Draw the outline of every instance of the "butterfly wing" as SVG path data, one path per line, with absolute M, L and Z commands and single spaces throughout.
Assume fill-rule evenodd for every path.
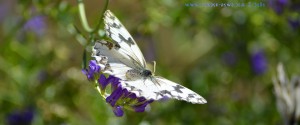
M 156 78 L 152 80 L 154 83 L 158 83 L 163 89 L 161 89 L 158 93 L 162 95 L 166 96 L 170 98 L 174 98 L 176 99 L 185 101 L 190 102 L 194 104 L 203 104 L 208 102 L 203 98 L 203 97 L 189 89 L 183 86 L 169 80 L 162 77 L 157 76 L 153 76 Z
M 143 79 L 132 81 L 123 81 L 121 85 L 133 92 L 139 96 L 143 96 L 147 99 L 150 99 L 159 100 L 165 97 L 170 98 L 172 98 L 185 101 L 190 102 L 194 104 L 203 104 L 208 102 L 202 97 L 196 93 L 189 89 L 185 87 L 166 79 L 161 77 L 155 76 L 147 79 Z
M 119 45 L 121 50 L 126 53 L 126 55 L 130 56 L 130 58 L 134 60 L 140 67 L 144 68 L 146 67 L 146 63 L 141 51 L 132 37 L 126 29 L 113 13 L 108 10 L 107 10 L 104 15 L 104 19 L 105 25 L 106 35 L 113 40 L 116 44 L 117 45 Z
M 133 68 L 139 68 L 135 61 L 130 58 L 130 55 L 127 55 L 127 53 L 120 49 L 119 48 L 119 47 L 112 43 L 102 40 L 101 41 L 97 41 L 93 47 L 93 51 L 92 56 L 93 57 L 97 60 L 97 63 L 102 67 L 100 68 L 104 68 L 104 73 L 109 73 L 107 74 L 113 75 L 122 79 L 126 79 L 125 75 L 127 71 L 132 69 Z

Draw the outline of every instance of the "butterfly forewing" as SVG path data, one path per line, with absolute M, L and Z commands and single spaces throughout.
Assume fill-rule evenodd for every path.
M 105 25 L 106 35 L 110 38 L 115 42 L 120 45 L 121 48 L 120 49 L 125 51 L 130 57 L 131 58 L 137 62 L 138 62 L 137 64 L 144 68 L 146 67 L 146 63 L 144 58 L 139 48 L 136 43 L 132 37 L 126 29 L 114 14 L 107 10 L 104 15 L 104 19 Z

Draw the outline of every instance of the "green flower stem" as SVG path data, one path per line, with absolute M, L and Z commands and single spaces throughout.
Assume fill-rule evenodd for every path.
M 87 19 L 85 13 L 85 9 L 84 4 L 82 0 L 77 0 L 78 4 L 79 12 L 80 19 L 83 27 L 87 32 L 91 32 L 93 31 L 92 27 L 91 29 L 87 21 Z
M 101 24 L 102 24 L 102 20 L 104 15 L 103 14 L 106 10 L 108 6 L 109 0 L 107 0 L 105 1 L 105 5 L 103 9 L 103 11 L 101 15 L 101 18 L 100 18 L 98 23 L 94 29 L 92 29 L 89 25 L 86 17 L 85 8 L 83 1 L 84 0 L 77 0 L 79 12 L 79 16 L 81 21 L 81 23 L 85 31 L 89 33 L 89 37 L 87 41 L 87 44 L 85 46 L 89 45 L 90 41 L 93 41 L 94 37 L 94 34 L 98 32 Z M 86 55 L 86 50 L 84 50 L 83 55 L 83 61 L 82 59 L 83 64 L 82 67 L 85 68 L 86 68 L 86 60 L 87 62 Z M 75 25 L 75 29 L 78 31 L 76 32 L 80 32 L 76 27 Z
M 106 10 L 108 6 L 109 0 L 107 0 L 105 1 L 105 5 L 103 9 L 103 11 L 101 15 L 101 18 L 100 18 L 98 23 L 94 29 L 91 28 L 88 23 L 86 16 L 85 9 L 84 5 L 83 0 L 77 0 L 79 11 L 79 15 L 82 25 L 84 29 L 85 30 L 91 34 L 96 33 L 97 33 L 100 27 L 100 26 L 102 23 L 103 14 Z

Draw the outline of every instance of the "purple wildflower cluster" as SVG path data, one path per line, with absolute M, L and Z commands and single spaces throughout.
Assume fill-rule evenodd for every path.
M 32 32 L 36 35 L 39 36 L 43 36 L 45 33 L 47 24 L 46 26 L 46 17 L 41 15 L 38 16 L 35 16 L 31 18 L 31 19 L 26 22 L 23 28 L 23 30 Z
M 119 117 L 123 116 L 124 112 L 123 109 L 128 109 L 137 112 L 144 112 L 147 105 L 153 102 L 155 100 L 150 99 L 150 101 L 143 97 L 137 97 L 137 95 L 136 94 L 129 91 L 121 86 L 121 80 L 118 78 L 114 76 L 110 75 L 107 77 L 101 72 L 101 69 L 105 69 L 104 68 L 98 65 L 96 60 L 90 60 L 88 69 L 83 69 L 82 72 L 86 75 L 88 80 L 90 81 L 94 81 L 99 84 L 98 85 L 100 92 L 100 94 L 104 97 L 106 101 L 113 109 L 114 114 Z M 111 89 L 111 93 L 109 95 L 106 90 L 109 88 Z M 112 87 L 107 87 L 110 85 Z
M 269 4 L 270 8 L 272 8 L 274 12 L 279 15 L 283 15 L 284 12 L 286 12 L 288 16 L 288 18 L 286 18 L 290 26 L 295 30 L 299 29 L 300 25 L 300 20 L 299 16 L 294 17 L 296 16 L 291 15 L 291 13 L 296 12 L 294 13 L 299 13 L 300 9 L 300 2 L 296 0 L 269 0 Z
M 255 74 L 259 75 L 264 74 L 267 70 L 267 60 L 263 51 L 264 50 L 259 50 L 257 51 L 253 53 L 252 52 L 251 58 L 252 68 Z
M 282 14 L 284 10 L 284 9 L 288 4 L 288 0 L 269 0 L 269 4 L 272 9 L 278 14 Z
M 28 108 L 29 109 L 23 110 L 15 111 L 9 114 L 8 115 L 6 119 L 7 120 L 7 124 L 10 125 L 30 125 L 32 122 L 34 118 L 34 113 L 32 109 Z

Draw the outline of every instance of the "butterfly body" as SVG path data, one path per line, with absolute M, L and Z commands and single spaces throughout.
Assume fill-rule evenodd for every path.
M 152 72 L 151 71 L 146 69 L 142 70 L 130 69 L 132 70 L 129 70 L 126 72 L 126 76 L 127 80 L 137 80 L 142 78 L 143 79 L 150 78 L 148 77 L 152 76 Z
M 148 99 L 158 100 L 162 99 L 166 97 L 175 99 L 182 100 L 193 103 L 201 104 L 206 103 L 205 99 L 196 93 L 189 89 L 183 86 L 159 76 L 155 76 L 151 71 L 147 69 L 146 62 L 139 48 L 134 40 L 126 29 L 116 17 L 108 10 L 104 13 L 104 22 L 105 26 L 106 34 L 112 41 L 112 42 L 105 41 L 103 40 L 95 42 L 95 44 L 93 47 L 93 52 L 92 56 L 96 59 L 98 64 L 104 67 L 105 71 L 103 72 L 114 76 L 120 78 L 121 86 L 136 94 L 138 96 L 142 96 Z

